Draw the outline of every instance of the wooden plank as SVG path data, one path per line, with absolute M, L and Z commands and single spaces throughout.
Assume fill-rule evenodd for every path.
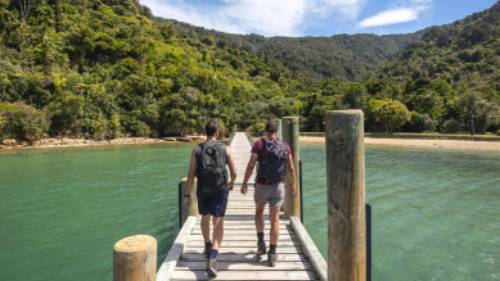
M 307 231 L 301 222 L 299 218 L 295 217 L 291 217 L 290 219 L 292 227 L 293 227 L 300 241 L 302 248 L 311 262 L 314 269 L 318 276 L 321 281 L 328 281 L 328 270 L 326 261 L 322 255 L 309 235 Z
M 217 262 L 255 262 L 255 254 L 251 253 L 222 253 L 218 255 Z M 307 259 L 304 255 L 300 254 L 279 254 L 279 261 L 307 261 Z M 195 254 L 185 253 L 182 257 L 182 261 L 202 261 L 206 262 L 206 256 L 203 254 Z
M 231 235 L 249 235 L 257 237 L 256 236 L 256 231 L 255 227 L 249 225 L 248 227 L 243 226 L 239 228 L 225 228 L 224 231 L 224 237 Z M 287 233 L 291 235 L 296 235 L 292 230 L 291 232 L 288 228 L 282 227 L 284 228 L 280 228 L 280 234 L 285 234 Z M 199 235 L 203 234 L 199 228 L 197 229 L 193 229 L 193 234 Z M 270 229 L 266 228 L 264 228 L 264 232 L 265 236 L 269 236 L 270 234 Z M 213 230 L 213 228 L 210 229 Z
M 219 253 L 230 253 L 251 254 L 255 254 L 256 250 L 256 247 L 251 248 L 247 247 L 246 248 L 242 247 L 226 247 L 221 249 L 220 248 Z M 298 246 L 289 246 L 285 247 L 279 246 L 277 250 L 279 254 L 299 254 L 303 253 L 303 251 L 302 247 Z M 201 254 L 205 251 L 203 246 L 193 247 L 189 246 L 185 249 L 185 253 L 197 254 Z
M 242 234 L 234 234 L 228 235 L 228 233 L 225 233 L 222 243 L 224 243 L 230 241 L 252 241 L 257 242 L 257 237 L 255 233 L 247 234 L 246 235 Z M 279 235 L 279 241 L 295 241 L 299 242 L 299 241 L 296 235 L 291 235 L 284 233 Z M 200 232 L 193 232 L 190 241 L 196 240 L 203 241 L 203 237 Z
M 276 280 L 291 281 L 312 280 L 316 280 L 317 276 L 314 272 L 310 271 L 220 271 L 217 277 L 217 280 L 233 280 L 237 281 L 250 280 Z M 172 280 L 210 280 L 207 275 L 205 271 L 175 271 L 172 277 Z
M 255 226 L 253 221 L 249 222 L 245 223 L 247 224 L 224 224 L 224 232 L 232 233 L 234 231 L 250 231 L 255 232 Z M 285 225 L 280 225 L 280 230 L 288 230 L 292 230 Z M 196 225 L 193 229 L 193 231 L 201 231 L 200 225 Z M 270 225 L 268 224 L 269 225 L 265 225 L 264 230 L 265 231 L 269 231 L 270 229 Z
M 308 262 L 278 262 L 275 267 L 269 267 L 266 263 L 262 262 L 243 263 L 223 262 L 218 262 L 217 267 L 219 272 L 224 271 L 239 271 L 243 270 L 248 271 L 278 271 L 283 270 L 292 271 L 296 271 L 313 270 L 312 265 Z M 184 271 L 188 270 L 195 271 L 200 271 L 205 270 L 206 266 L 206 262 L 192 262 L 182 261 L 178 263 L 176 270 Z
M 230 247 L 256 247 L 256 241 L 223 241 L 221 245 L 221 248 Z M 297 240 L 291 240 L 287 241 L 282 241 L 280 242 L 278 247 L 281 246 L 300 246 L 300 242 Z M 196 246 L 203 246 L 204 244 L 203 240 L 189 240 L 188 243 L 189 247 Z
M 159 270 L 157 272 L 156 281 L 168 281 L 175 269 L 177 263 L 184 251 L 186 243 L 188 240 L 193 227 L 196 221 L 196 217 L 190 215 L 186 220 L 182 228 L 175 239 L 169 252 L 160 266 Z

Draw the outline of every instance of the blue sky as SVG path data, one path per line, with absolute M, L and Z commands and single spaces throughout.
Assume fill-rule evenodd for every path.
M 171 18 L 196 25 L 227 32 L 245 34 L 253 33 L 268 36 L 328 36 L 344 33 L 350 34 L 359 33 L 365 33 L 388 34 L 413 32 L 429 26 L 450 23 L 471 14 L 491 7 L 497 0 L 140 0 L 141 3 L 151 8 L 154 15 L 165 18 Z

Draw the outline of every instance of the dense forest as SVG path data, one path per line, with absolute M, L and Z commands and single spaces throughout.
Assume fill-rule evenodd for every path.
M 132 0 L 0 0 L 0 140 L 11 138 L 29 142 L 48 136 L 64 136 L 103 139 L 124 136 L 144 136 L 159 137 L 200 132 L 205 121 L 210 118 L 217 119 L 223 129 L 237 126 L 243 129 L 260 130 L 265 119 L 293 114 L 301 116 L 303 131 L 319 131 L 324 129 L 323 120 L 324 111 L 332 109 L 361 108 L 366 114 L 367 131 L 426 131 L 483 133 L 487 131 L 496 133 L 500 129 L 499 34 L 500 7 L 498 3 L 488 10 L 446 26 L 430 28 L 414 34 L 393 36 L 355 35 L 342 35 L 329 38 L 266 38 L 254 35 L 234 35 L 211 31 L 168 20 L 155 19 L 147 8 Z
M 250 50 L 266 61 L 273 60 L 279 62 L 294 73 L 319 78 L 334 78 L 352 81 L 362 81 L 372 77 L 374 72 L 379 68 L 382 63 L 392 56 L 399 53 L 409 46 L 420 41 L 423 31 L 411 34 L 378 36 L 370 34 L 344 35 L 337 35 L 330 37 L 305 37 L 301 38 L 279 37 L 266 38 L 255 34 L 247 35 L 230 34 L 207 29 L 172 20 L 156 18 L 156 21 L 173 23 L 179 34 L 188 37 L 202 39 L 209 36 L 216 38 L 220 41 L 227 42 L 238 48 Z

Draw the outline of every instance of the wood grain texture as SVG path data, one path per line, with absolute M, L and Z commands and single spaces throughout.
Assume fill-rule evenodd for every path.
M 127 237 L 115 243 L 113 250 L 113 281 L 152 281 L 156 280 L 157 241 L 154 237 L 147 235 L 136 235 L 134 236 Z
M 162 263 L 157 273 L 157 281 L 165 281 L 169 280 L 176 267 L 177 263 L 183 254 L 184 252 L 191 233 L 194 226 L 197 221 L 197 217 L 192 216 L 187 219 L 182 228 L 175 239 L 171 248 L 169 252 Z
M 349 110 L 345 111 L 329 111 L 326 115 L 326 137 L 327 171 L 329 241 L 328 251 L 329 255 L 328 274 L 328 279 L 332 281 L 366 281 L 366 235 L 365 212 L 365 171 L 363 138 L 364 134 L 364 122 L 363 112 L 359 110 Z
M 298 176 L 300 174 L 299 167 L 300 156 L 299 149 L 299 118 L 294 116 L 289 117 L 282 117 L 282 132 L 283 140 L 290 145 L 293 158 L 293 161 L 296 173 L 295 174 L 295 181 L 297 188 L 295 194 L 290 193 L 288 188 L 285 189 L 285 201 L 283 207 L 284 217 L 288 219 L 292 216 L 301 217 L 300 198 L 300 182 Z M 290 180 L 287 180 L 287 187 Z M 294 175 L 289 175 L 290 177 Z
M 304 226 L 298 217 L 291 217 L 290 219 L 293 229 L 296 234 L 305 253 L 309 259 L 320 280 L 323 281 L 328 281 L 328 269 L 327 264 L 320 252 L 311 238 L 308 233 Z

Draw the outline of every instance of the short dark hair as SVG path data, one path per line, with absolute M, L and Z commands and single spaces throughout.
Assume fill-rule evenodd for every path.
M 265 129 L 267 132 L 274 133 L 278 131 L 278 126 L 276 121 L 272 120 L 268 120 L 266 124 Z
M 218 131 L 218 127 L 216 123 L 217 122 L 212 121 L 208 121 L 205 127 L 205 131 L 207 135 L 207 136 L 211 136 L 215 135 Z

